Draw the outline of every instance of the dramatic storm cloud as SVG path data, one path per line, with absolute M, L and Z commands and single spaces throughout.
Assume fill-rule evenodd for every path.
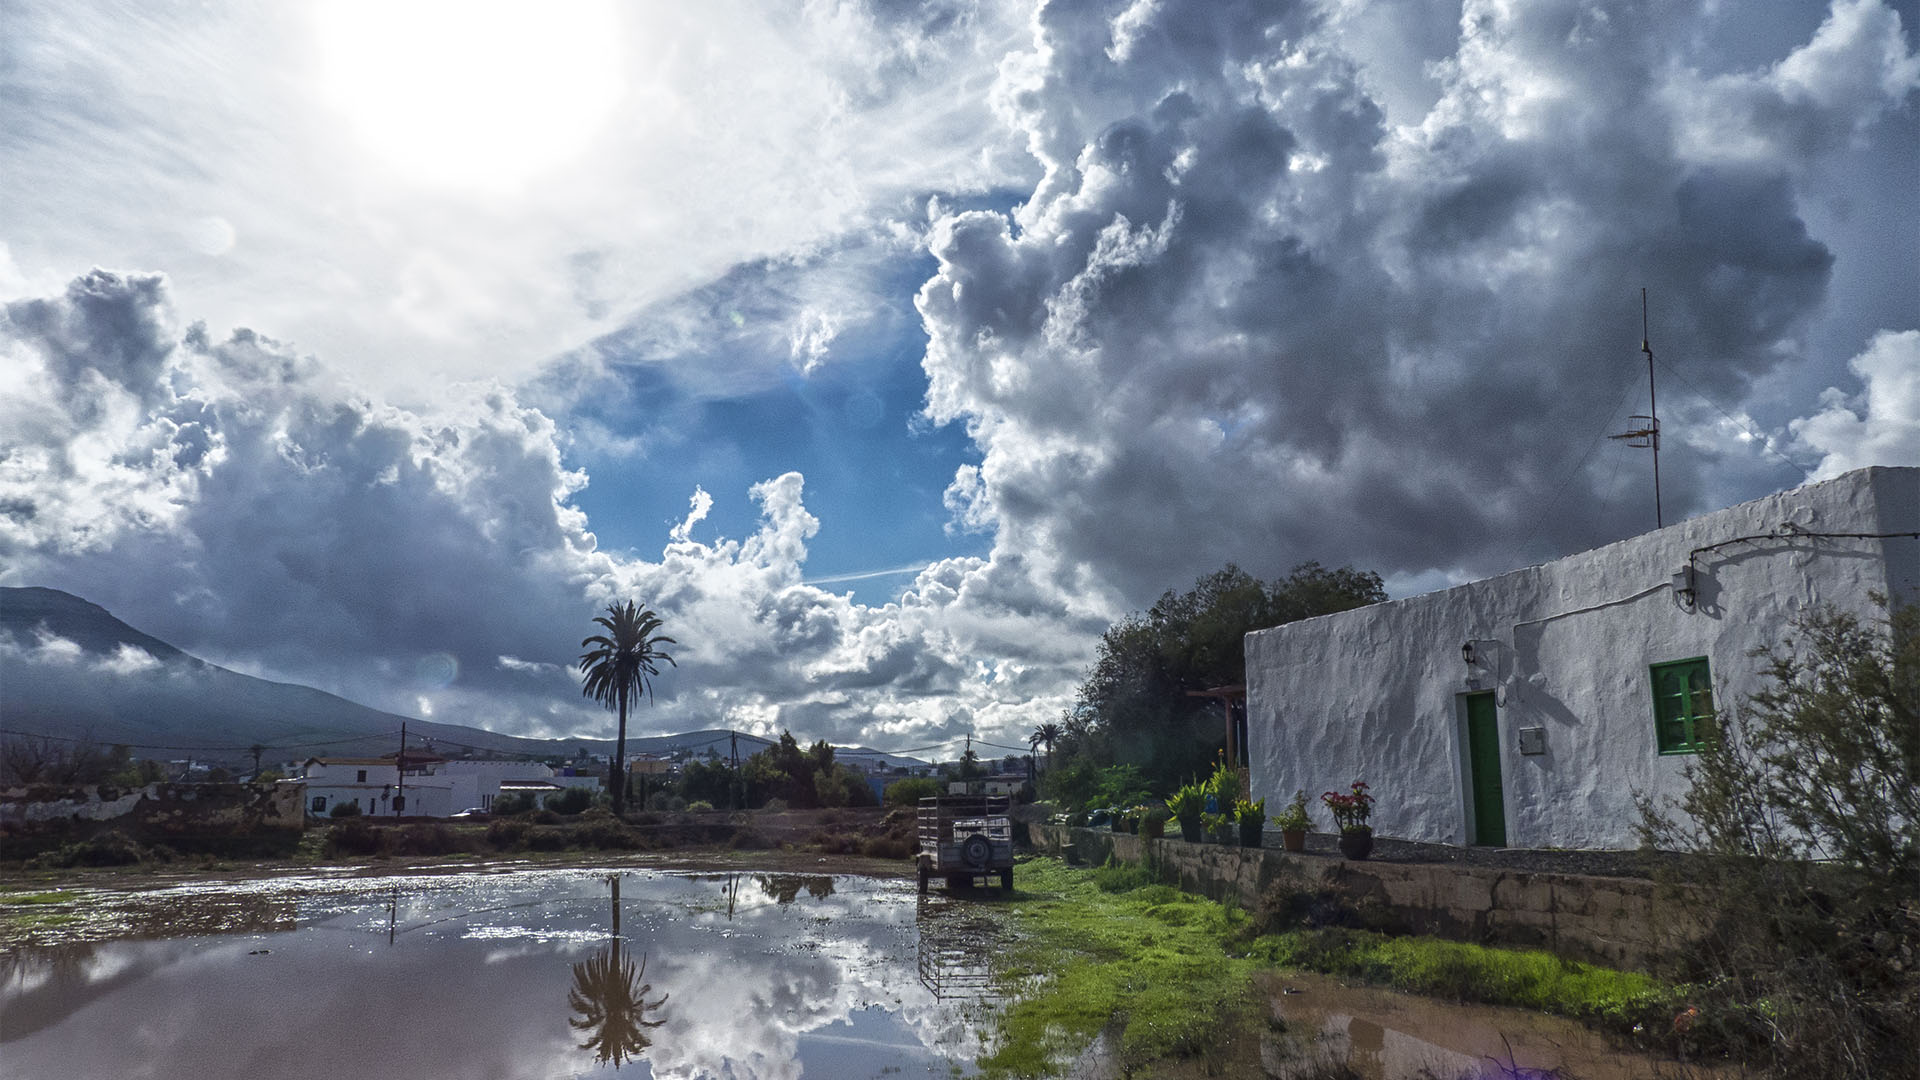
M 1920 461 L 1920 123 L 1914 9 L 1870 0 L 1751 6 L 1404 0 L 861 3 L 534 7 L 538 34 L 415 0 L 397 7 L 336 5 L 324 19 L 215 5 L 135 17 L 107 5 L 10 6 L 0 22 L 0 583 L 64 587 L 207 659 L 401 712 L 531 734 L 609 731 L 568 668 L 598 606 L 631 596 L 659 609 L 680 646 L 639 732 L 721 725 L 905 749 L 976 733 L 1013 745 L 1065 707 L 1106 623 L 1230 561 L 1267 576 L 1309 559 L 1381 571 L 1397 593 L 1499 571 L 1651 528 L 1649 460 L 1609 439 L 1647 408 L 1641 289 L 1659 378 L 1667 520 L 1864 465 Z M 88 666 L 99 677 L 140 674 L 138 656 Z M 49 643 L 33 662 L 73 662 Z
M 1440 96 L 1417 123 L 1391 123 L 1328 12 L 1309 5 L 1052 4 L 1036 18 L 1036 50 L 1007 63 L 999 101 L 1047 172 L 1031 199 L 1011 216 L 980 211 L 944 217 L 934 235 L 940 270 L 918 300 L 932 338 L 926 363 L 935 418 L 962 418 L 987 454 L 949 489 L 964 519 L 1047 559 L 1054 580 L 1105 582 L 1131 601 L 1233 558 L 1270 573 L 1298 559 L 1351 560 L 1401 577 L 1440 567 L 1487 573 L 1645 528 L 1613 452 L 1578 468 L 1578 454 L 1644 395 L 1638 286 L 1649 288 L 1657 345 L 1710 400 L 1739 400 L 1753 380 L 1800 357 L 1798 335 L 1825 300 L 1835 256 L 1804 224 L 1797 187 L 1819 158 L 1909 99 L 1917 68 L 1893 14 L 1870 4 L 1841 4 L 1810 41 L 1764 74 L 1706 77 L 1686 65 L 1687 17 L 1659 4 L 1629 10 L 1569 3 L 1466 4 L 1457 51 L 1430 69 Z M 1717 497 L 1712 449 L 1692 451 L 1670 395 L 1666 491 L 1674 510 L 1706 510 Z

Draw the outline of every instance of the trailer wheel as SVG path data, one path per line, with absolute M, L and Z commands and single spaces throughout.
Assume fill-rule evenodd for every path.
M 962 856 L 970 867 L 984 869 L 992 858 L 992 844 L 986 836 L 976 833 L 965 840 L 962 846 Z

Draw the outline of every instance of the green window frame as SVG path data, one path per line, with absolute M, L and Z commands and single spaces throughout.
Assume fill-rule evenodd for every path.
M 1662 754 L 1685 754 L 1698 752 L 1713 730 L 1714 706 L 1711 673 L 1707 657 L 1689 659 L 1653 665 L 1650 669 L 1658 750 Z

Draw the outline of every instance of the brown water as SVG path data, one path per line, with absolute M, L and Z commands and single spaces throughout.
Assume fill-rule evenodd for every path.
M 1277 1030 L 1260 1048 L 1265 1073 L 1280 1078 L 1311 1075 L 1311 1066 L 1320 1061 L 1344 1062 L 1364 1080 L 1391 1080 L 1427 1076 L 1451 1080 L 1461 1077 L 1526 1078 L 1562 1075 L 1587 1080 L 1641 1080 L 1652 1077 L 1709 1077 L 1706 1071 L 1617 1049 L 1605 1036 L 1574 1022 L 1517 1009 L 1449 1003 L 1377 988 L 1346 986 L 1332 978 L 1299 971 L 1262 977 L 1262 990 L 1268 994 Z

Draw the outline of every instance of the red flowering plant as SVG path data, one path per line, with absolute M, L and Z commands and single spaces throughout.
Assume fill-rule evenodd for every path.
M 1328 791 L 1321 796 L 1321 800 L 1330 812 L 1342 833 L 1372 830 L 1368 823 L 1374 798 L 1368 793 L 1368 784 L 1356 780 L 1351 786 L 1350 793 L 1344 794 Z

